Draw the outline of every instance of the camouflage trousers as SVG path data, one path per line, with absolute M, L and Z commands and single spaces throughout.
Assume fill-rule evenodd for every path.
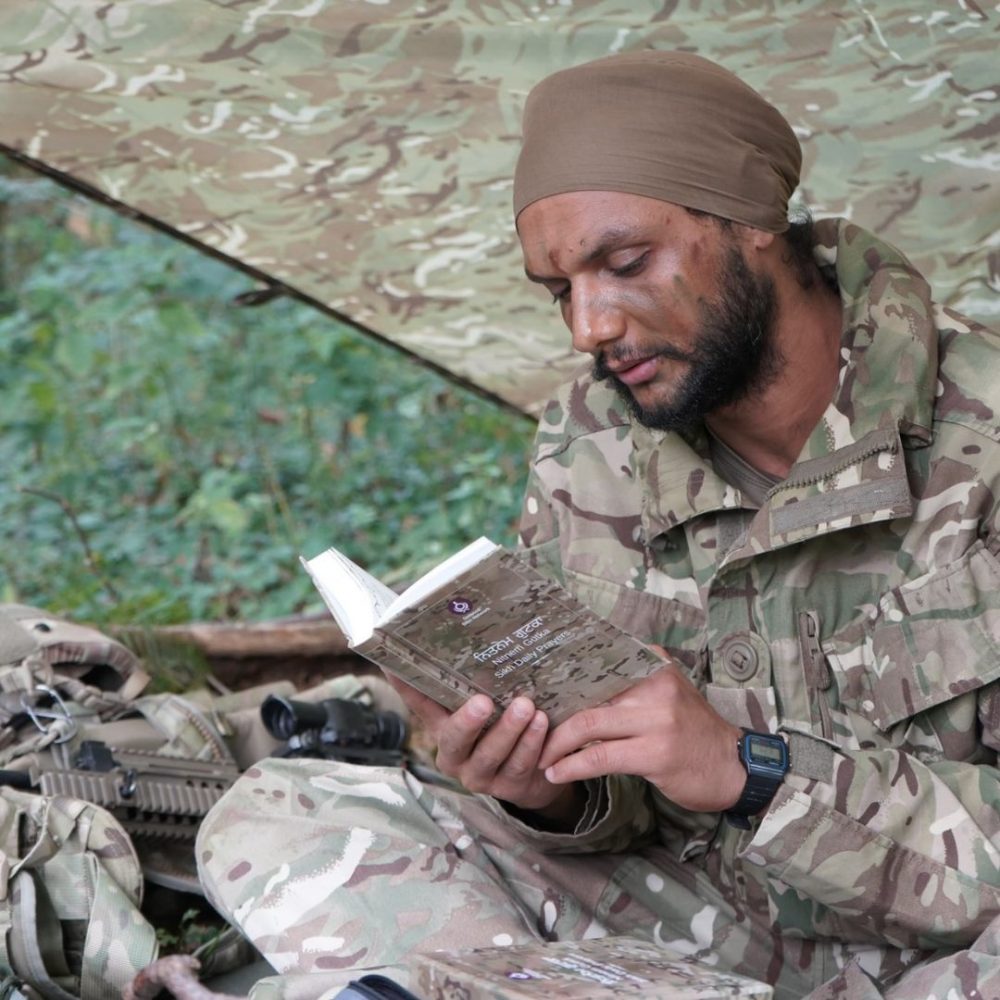
M 258 948 L 280 975 L 261 981 L 253 991 L 254 1000 L 276 997 L 312 1000 L 332 993 L 358 969 L 389 965 L 400 982 L 407 980 L 406 958 L 416 952 L 628 933 L 647 938 L 721 968 L 773 982 L 778 1000 L 875 1000 L 925 1000 L 929 997 L 1000 997 L 1000 918 L 965 952 L 937 956 L 779 935 L 766 913 L 734 904 L 731 894 L 721 893 L 706 868 L 682 862 L 657 845 L 630 854 L 542 854 L 480 798 L 424 784 L 404 771 L 323 761 L 271 759 L 249 769 L 203 821 L 197 847 L 200 876 L 210 899 Z M 881 990 L 874 981 L 890 979 L 896 984 Z

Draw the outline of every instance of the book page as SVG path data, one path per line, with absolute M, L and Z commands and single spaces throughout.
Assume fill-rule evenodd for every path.
M 442 586 L 457 578 L 463 573 L 483 560 L 500 547 L 485 537 L 480 537 L 426 573 L 397 597 L 377 615 L 374 623 L 376 627 L 388 621 L 401 610 L 416 604 Z
M 335 549 L 331 548 L 311 559 L 300 558 L 351 647 L 371 636 L 376 621 L 397 598 L 397 594 L 380 581 Z

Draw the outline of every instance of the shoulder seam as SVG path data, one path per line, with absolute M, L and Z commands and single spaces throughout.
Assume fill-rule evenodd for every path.
M 610 424 L 601 427 L 582 429 L 577 433 L 563 438 L 557 443 L 538 448 L 532 462 L 535 466 L 542 461 L 555 457 L 564 452 L 572 445 L 582 439 L 592 436 L 618 430 L 623 427 L 627 428 L 629 424 Z

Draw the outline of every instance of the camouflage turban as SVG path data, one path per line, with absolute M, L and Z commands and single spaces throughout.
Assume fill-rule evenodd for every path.
M 529 94 L 523 120 L 523 145 L 514 176 L 514 214 L 543 197 L 570 191 L 605 190 L 648 196 L 710 213 L 769 232 L 783 232 L 787 227 L 787 203 L 799 180 L 802 152 L 790 125 L 776 109 L 730 72 L 703 58 L 688 53 L 645 51 L 614 56 L 557 72 L 542 81 Z

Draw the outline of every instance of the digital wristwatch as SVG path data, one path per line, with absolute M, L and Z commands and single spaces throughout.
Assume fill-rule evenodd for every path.
M 788 748 L 784 738 L 772 734 L 755 732 L 743 729 L 737 743 L 738 756 L 748 775 L 740 799 L 724 814 L 729 824 L 744 830 L 750 828 L 749 818 L 761 812 L 771 801 L 789 768 Z

